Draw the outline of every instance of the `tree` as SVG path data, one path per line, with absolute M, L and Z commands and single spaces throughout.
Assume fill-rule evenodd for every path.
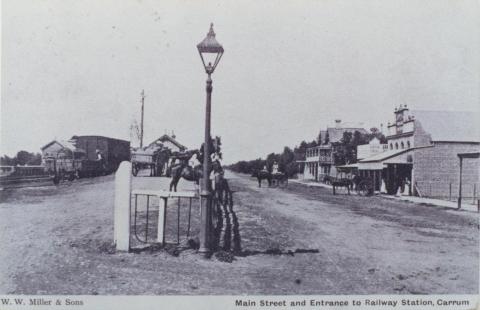
M 299 146 L 294 148 L 294 152 L 295 160 L 302 161 L 306 159 L 306 155 L 307 143 L 304 141 L 302 141 Z M 296 164 L 298 172 L 299 171 L 303 171 L 304 167 L 304 163 Z
M 27 165 L 41 165 L 42 161 L 42 157 L 40 153 L 35 153 L 37 154 L 30 153 L 34 155 L 27 161 Z
M 26 151 L 19 151 L 16 156 L 16 161 L 18 165 L 24 165 L 28 163 L 34 154 Z
M 271 153 L 267 155 L 266 162 L 267 170 L 271 172 L 272 170 L 273 163 L 276 162 L 277 162 L 278 164 L 280 155 L 273 153 Z
M 285 174 L 287 170 L 287 166 L 292 162 L 295 162 L 295 155 L 294 153 L 289 147 L 285 146 L 282 154 L 280 154 L 279 159 L 279 163 L 278 161 L 279 166 L 279 170 L 285 172 Z
M 0 158 L 0 165 L 10 166 L 14 166 L 15 164 L 15 158 L 16 157 L 12 158 L 6 155 L 5 155 Z
M 358 131 L 351 132 L 345 131 L 342 138 L 338 144 L 334 146 L 334 160 L 336 165 L 341 165 L 355 163 L 357 160 L 357 146 L 359 145 L 368 143 L 368 135 L 362 133 Z
M 307 147 L 316 147 L 317 145 L 317 141 L 315 140 L 313 140 L 309 143 L 307 143 Z
M 0 158 L 0 164 L 3 165 L 11 166 L 20 165 L 40 165 L 42 161 L 42 157 L 40 153 L 32 153 L 22 150 L 21 150 L 12 158 L 8 157 L 10 156 L 5 155 Z
M 317 145 L 321 145 L 322 143 L 322 136 L 321 131 L 320 131 L 317 137 Z
M 325 139 L 324 144 L 326 145 L 330 143 L 329 136 L 329 134 L 328 129 L 325 135 Z
M 373 128 L 370 128 L 370 132 L 371 133 L 367 134 L 368 138 L 369 141 L 373 139 L 373 138 L 377 138 L 380 142 L 382 144 L 388 143 L 387 142 L 385 135 L 383 135 L 379 129 L 375 127 L 371 127 Z

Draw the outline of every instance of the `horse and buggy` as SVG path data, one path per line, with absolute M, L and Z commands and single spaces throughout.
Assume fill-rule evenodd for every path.
M 372 179 L 368 177 L 361 177 L 358 175 L 353 175 L 348 173 L 344 171 L 338 171 L 336 176 L 325 175 L 323 178 L 323 182 L 332 186 L 333 195 L 336 195 L 337 189 L 342 188 L 346 189 L 349 196 L 351 191 L 355 191 L 359 195 L 364 196 L 368 196 L 373 195 L 374 191 L 374 184 Z
M 132 172 L 133 176 L 137 176 L 139 171 L 143 169 L 150 169 L 150 176 L 161 176 L 166 174 L 166 170 L 169 160 L 172 155 L 171 151 L 167 148 L 158 148 L 156 149 L 139 149 L 132 152 L 131 158 L 132 168 Z
M 272 173 L 265 169 L 263 170 L 257 170 L 252 173 L 252 177 L 256 177 L 258 182 L 258 186 L 261 187 L 262 181 L 265 180 L 267 181 L 269 187 L 273 186 L 275 187 L 277 186 L 282 188 L 287 186 L 288 184 L 288 177 L 285 173 L 279 172 Z

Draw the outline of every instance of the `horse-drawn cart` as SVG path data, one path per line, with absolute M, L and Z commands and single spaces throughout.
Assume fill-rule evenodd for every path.
M 281 172 L 275 172 L 277 173 L 272 173 L 272 186 L 276 186 L 284 188 L 285 187 L 288 185 L 288 178 L 286 174 Z
M 342 187 L 346 189 L 348 194 L 349 195 L 350 195 L 350 191 L 353 190 L 353 183 L 354 185 L 352 178 L 347 177 L 347 174 L 344 172 L 337 172 L 336 177 L 327 175 L 324 178 L 324 182 L 331 185 L 333 190 L 333 195 L 336 195 L 337 189 Z
M 156 149 L 158 150 L 152 150 L 148 149 L 146 150 L 138 149 L 140 150 L 133 151 L 131 157 L 132 169 L 132 173 L 135 177 L 141 169 L 150 169 L 150 176 L 162 176 L 165 171 L 165 166 L 168 162 L 170 155 L 168 150 Z
M 328 184 L 332 185 L 333 193 L 335 196 L 337 188 L 345 188 L 350 195 L 350 191 L 355 191 L 359 195 L 364 196 L 368 196 L 373 195 L 374 191 L 374 184 L 372 179 L 368 177 L 361 177 L 357 174 L 355 174 L 350 171 L 345 171 L 345 169 L 338 169 L 335 177 L 331 176 L 324 176 L 324 182 Z M 341 166 L 336 168 L 342 168 Z

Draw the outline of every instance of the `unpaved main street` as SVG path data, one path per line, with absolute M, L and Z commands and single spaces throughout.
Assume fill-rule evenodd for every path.
M 113 233 L 113 176 L 81 180 L 55 187 L 20 189 L 0 193 L 0 239 L 2 246 L 0 253 L 0 293 L 23 294 L 277 294 L 478 294 L 478 242 L 479 230 L 477 213 L 459 212 L 388 200 L 378 197 L 332 196 L 330 190 L 291 183 L 287 189 L 257 187 L 256 181 L 248 176 L 229 174 L 231 187 L 235 191 L 233 209 L 226 212 L 217 232 L 217 250 L 235 254 L 233 262 L 224 262 L 216 256 L 205 260 L 191 248 L 181 247 L 176 250 L 152 249 L 135 253 L 113 253 L 111 245 Z M 138 177 L 134 179 L 134 187 L 166 188 L 169 179 Z M 174 242 L 176 235 L 176 209 L 171 205 L 167 215 L 167 238 Z M 198 206 L 194 203 L 192 225 L 193 235 L 199 230 Z M 182 205 L 181 215 L 182 239 L 185 239 L 186 207 Z M 178 188 L 191 189 L 191 185 L 182 180 Z M 158 202 L 151 201 L 153 210 Z M 157 219 L 154 211 L 150 219 Z

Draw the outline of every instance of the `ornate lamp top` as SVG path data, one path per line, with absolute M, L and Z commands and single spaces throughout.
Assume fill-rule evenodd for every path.
M 224 50 L 221 44 L 219 44 L 215 37 L 215 33 L 213 29 L 213 22 L 212 24 L 211 22 L 209 31 L 205 39 L 197 45 L 197 48 L 200 53 L 222 53 L 225 51 Z

